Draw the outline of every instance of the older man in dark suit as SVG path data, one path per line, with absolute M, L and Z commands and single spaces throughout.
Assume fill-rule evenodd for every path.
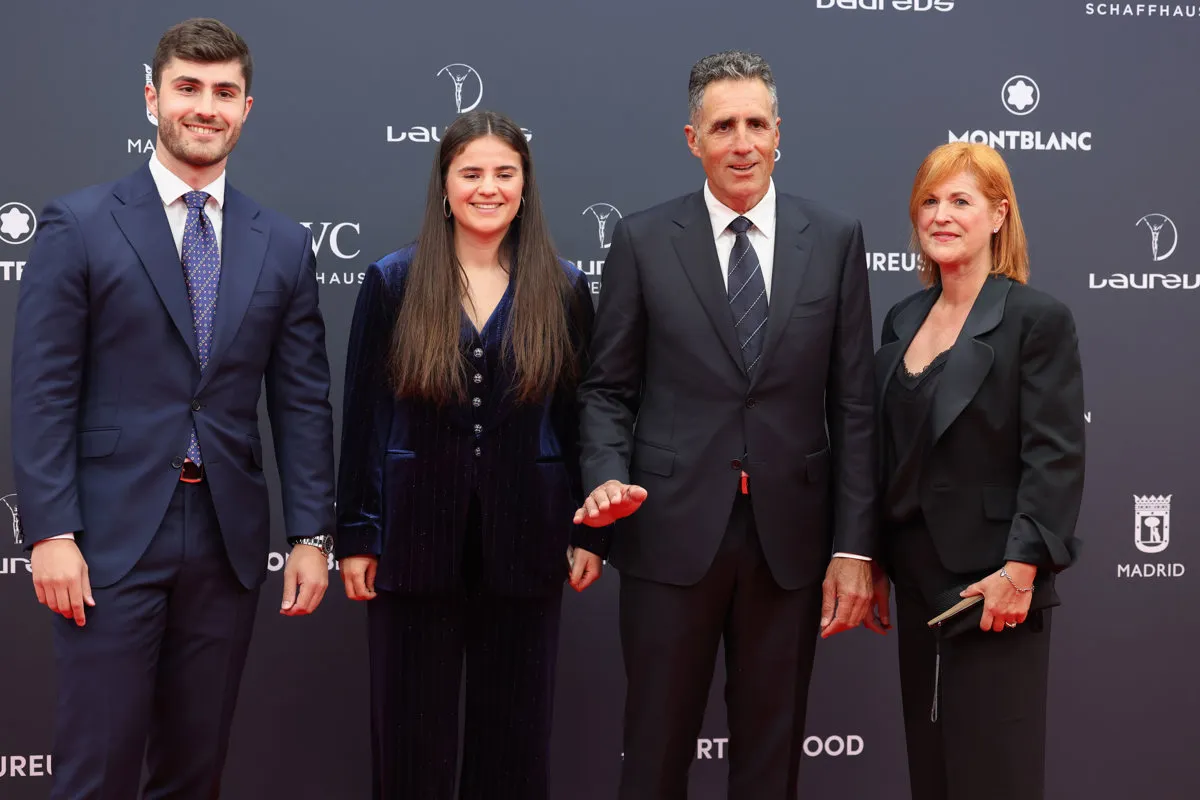
M 798 197 L 776 192 L 771 176 L 779 135 L 776 90 L 770 67 L 757 54 L 728 52 L 704 58 L 691 70 L 688 146 L 703 164 L 707 180 L 702 190 L 624 218 L 614 232 L 594 332 L 591 368 L 581 388 L 584 485 L 595 487 L 575 521 L 595 526 L 620 519 L 610 558 L 621 573 L 620 629 L 628 683 L 621 800 L 683 799 L 719 643 L 725 641 L 730 742 L 729 796 L 738 800 L 795 799 L 808 686 L 818 629 L 826 636 L 861 624 L 871 604 L 876 495 L 874 392 L 870 310 L 860 223 Z M 867 619 L 871 628 L 887 625 L 884 619 Z

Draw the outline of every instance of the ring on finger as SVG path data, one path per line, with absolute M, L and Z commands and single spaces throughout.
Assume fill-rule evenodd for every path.
M 1011 629 L 1016 627 L 1016 622 L 1010 621 L 1004 623 L 1006 627 Z

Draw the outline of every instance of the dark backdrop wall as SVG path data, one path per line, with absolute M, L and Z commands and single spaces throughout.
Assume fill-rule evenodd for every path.
M 1192 405 L 1200 390 L 1195 290 L 1200 286 L 1200 218 L 1194 132 L 1200 128 L 1200 4 L 1065 0 L 658 0 L 401 3 L 363 0 L 47 2 L 6 4 L 0 30 L 0 354 L 11 352 L 11 320 L 38 213 L 53 196 L 130 172 L 147 160 L 156 133 L 141 100 L 154 45 L 167 26 L 197 13 L 218 16 L 246 36 L 255 54 L 254 109 L 229 169 L 231 183 L 314 229 L 338 409 L 346 338 L 359 279 L 368 263 L 414 238 L 436 139 L 458 113 L 475 107 L 502 110 L 527 128 L 557 245 L 600 285 L 608 240 L 618 216 L 701 187 L 702 171 L 684 145 L 687 70 L 702 55 L 732 47 L 760 51 L 776 69 L 784 127 L 775 178 L 780 189 L 816 198 L 864 220 L 876 326 L 890 305 L 918 287 L 908 246 L 907 192 L 920 159 L 940 142 L 966 138 L 999 146 L 1012 168 L 1031 245 L 1034 283 L 1068 302 L 1079 324 L 1088 398 L 1089 472 L 1080 529 L 1084 558 L 1061 582 L 1067 605 L 1056 616 L 1050 711 L 1049 797 L 1114 800 L 1144 793 L 1171 799 L 1200 796 L 1190 723 L 1200 711 L 1193 685 L 1198 505 L 1192 461 L 1200 430 Z M 369 788 L 365 610 L 345 600 L 337 578 L 317 616 L 293 621 L 276 614 L 285 546 L 279 528 L 236 721 L 224 797 L 360 798 Z M 805 745 L 804 798 L 908 798 L 893 641 L 857 631 L 820 645 Z M 620 720 L 624 684 L 616 630 L 616 573 L 584 594 L 566 596 L 553 766 L 553 797 L 596 800 L 614 797 L 621 755 Z M 25 553 L 5 532 L 0 549 L 0 798 L 45 798 L 50 784 L 54 685 L 47 611 L 36 605 Z M 710 711 L 698 742 L 692 797 L 723 797 L 726 739 L 719 669 Z M 0 495 L 15 519 L 19 511 L 8 455 L 8 369 L 0 369 Z

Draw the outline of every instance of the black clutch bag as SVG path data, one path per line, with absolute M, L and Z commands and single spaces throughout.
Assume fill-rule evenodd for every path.
M 973 630 L 979 630 L 984 606 L 982 595 L 965 598 L 960 596 L 969 586 L 993 573 L 988 571 L 973 579 L 942 590 L 931 600 L 931 607 L 937 612 L 928 624 L 940 638 L 948 638 Z M 1052 573 L 1040 571 L 1034 582 L 1033 595 L 1029 611 L 1034 612 L 1060 604 L 1052 589 Z

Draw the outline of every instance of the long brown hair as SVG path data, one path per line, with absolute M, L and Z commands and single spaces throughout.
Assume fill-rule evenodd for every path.
M 1008 212 L 1005 221 L 991 239 L 991 274 L 1004 276 L 1025 284 L 1029 276 L 1029 259 L 1026 239 L 1009 170 L 1000 154 L 992 148 L 984 144 L 954 142 L 938 146 L 925 158 L 916 175 L 910 200 L 910 219 L 912 223 L 911 246 L 918 255 L 918 272 L 923 283 L 929 287 L 940 282 L 940 268 L 924 251 L 920 244 L 917 217 L 922 200 L 941 183 L 963 172 L 973 175 L 993 209 L 1003 200 L 1008 200 Z
M 454 248 L 454 219 L 443 212 L 447 172 L 452 161 L 471 141 L 486 136 L 496 136 L 520 155 L 524 180 L 523 209 L 512 222 L 501 245 L 501 257 L 511 265 L 512 309 L 502 348 L 503 358 L 511 361 L 515 378 L 513 390 L 519 402 L 540 401 L 562 378 L 574 378 L 575 362 L 564 303 L 571 295 L 569 282 L 558 257 L 543 213 L 527 140 L 519 127 L 508 118 L 492 111 L 473 111 L 461 116 L 445 130 L 433 165 L 422 224 L 409 270 L 388 357 L 396 396 L 423 398 L 441 405 L 466 398 L 467 363 L 461 351 L 462 299 L 467 293 L 467 280 Z

